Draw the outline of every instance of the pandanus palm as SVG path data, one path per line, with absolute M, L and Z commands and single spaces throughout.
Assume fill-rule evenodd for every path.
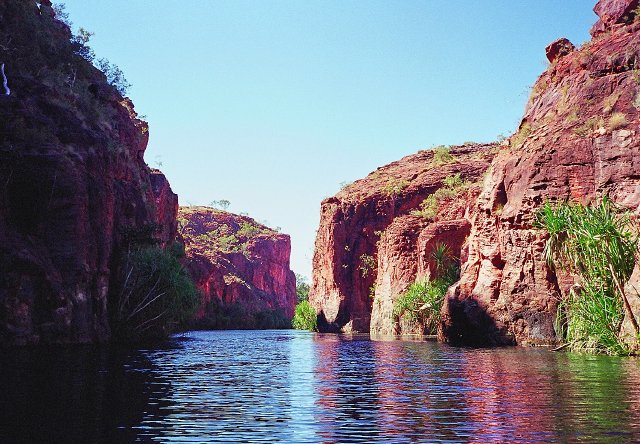
M 624 283 L 632 273 L 638 251 L 638 234 L 628 214 L 617 207 L 608 197 L 604 197 L 599 204 L 590 207 L 574 203 L 561 203 L 554 206 L 547 202 L 537 216 L 538 224 L 547 231 L 549 236 L 544 249 L 545 258 L 551 266 L 559 265 L 581 277 L 581 293 L 577 300 L 569 330 L 578 331 L 584 336 L 586 331 L 592 333 L 596 330 L 596 323 L 601 325 L 608 331 L 595 336 L 613 336 L 616 340 L 615 350 L 622 343 L 619 333 L 622 318 L 622 310 L 617 309 L 621 305 L 633 328 L 637 339 L 640 330 L 624 289 Z M 574 339 L 586 340 L 582 337 Z M 592 338 L 587 341 L 592 344 Z

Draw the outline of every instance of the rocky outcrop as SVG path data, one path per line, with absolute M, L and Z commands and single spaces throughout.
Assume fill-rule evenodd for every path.
M 640 104 L 640 20 L 637 0 L 601 0 L 594 9 L 600 18 L 592 30 L 593 40 L 576 49 L 567 39 L 559 39 L 546 47 L 550 65 L 536 82 L 517 133 L 495 150 L 495 157 L 454 150 L 459 163 L 428 169 L 432 154 L 418 153 L 382 168 L 323 203 L 314 259 L 314 281 L 310 299 L 318 311 L 322 329 L 336 331 L 367 331 L 386 334 L 419 332 L 414 326 L 393 320 L 393 306 L 399 295 L 415 280 L 433 275 L 434 265 L 428 261 L 435 245 L 444 241 L 461 261 L 461 279 L 449 289 L 441 315 L 439 338 L 450 343 L 471 345 L 550 344 L 559 340 L 554 325 L 559 304 L 575 281 L 572 276 L 550 270 L 542 256 L 546 235 L 535 226 L 535 215 L 545 201 L 572 200 L 588 204 L 607 194 L 617 203 L 638 213 L 640 202 L 640 139 L 637 132 Z M 436 191 L 446 176 L 457 171 L 475 181 L 491 162 L 482 183 L 440 206 L 437 218 L 420 217 L 419 202 Z M 640 272 L 637 268 L 626 287 L 634 308 L 639 307 Z
M 595 37 L 603 33 L 609 32 L 615 28 L 632 23 L 635 19 L 639 12 L 638 7 L 640 4 L 639 0 L 600 0 L 594 8 L 594 12 L 598 15 L 599 19 L 590 31 L 591 35 Z
M 289 265 L 291 244 L 289 236 L 272 230 L 250 218 L 206 207 L 182 207 L 179 212 L 180 232 L 184 240 L 187 259 L 187 267 L 203 294 L 203 301 L 193 325 L 200 328 L 270 328 L 286 326 L 293 316 L 296 300 L 295 276 Z
M 593 40 L 557 59 L 535 84 L 518 132 L 510 140 L 510 145 L 501 149 L 493 162 L 478 201 L 469 239 L 469 258 L 463 266 L 461 280 L 450 292 L 445 307 L 441 338 L 452 343 L 487 345 L 503 344 L 550 343 L 557 340 L 554 322 L 558 304 L 572 282 L 568 276 L 556 276 L 547 266 L 542 257 L 545 236 L 534 225 L 535 213 L 545 201 L 569 199 L 587 204 L 607 194 L 619 204 L 636 211 L 640 203 L 640 139 L 637 131 L 640 105 L 640 25 L 631 11 L 637 7 L 637 1 L 603 1 L 594 8 L 600 17 Z
M 570 53 L 575 50 L 575 46 L 566 38 L 560 38 L 547 46 L 545 52 L 548 59 L 550 63 L 553 63 L 559 58 L 569 54 Z
M 437 242 L 447 243 L 456 257 L 464 257 L 464 240 L 469 231 L 468 211 L 479 191 L 479 185 L 498 146 L 470 144 L 465 146 L 422 151 L 381 168 L 348 186 L 333 197 L 322 201 L 320 226 L 317 234 L 313 264 L 313 283 L 310 293 L 310 301 L 319 313 L 319 328 L 324 331 L 369 332 L 376 334 L 388 334 L 396 332 L 413 333 L 412 326 L 397 325 L 392 315 L 394 300 L 418 278 L 429 277 L 434 270 L 429 255 Z M 447 179 L 458 177 L 460 186 L 437 201 L 434 208 L 424 205 L 425 200 L 445 186 Z
M 177 218 L 179 206 L 178 197 L 173 191 L 167 179 L 163 173 L 156 169 L 152 169 L 149 177 L 154 198 L 155 209 L 157 226 L 155 236 L 160 241 L 161 245 L 166 246 L 175 240 L 177 234 L 178 224 Z
M 110 337 L 108 300 L 114 289 L 114 272 L 118 267 L 121 252 L 137 241 L 166 244 L 175 236 L 175 197 L 161 173 L 152 173 L 143 160 L 148 138 L 148 125 L 138 118 L 132 106 L 83 55 L 87 47 L 70 41 L 70 29 L 55 18 L 49 2 L 43 1 L 40 8 L 32 1 L 13 0 L 0 3 L 0 62 L 4 63 L 11 94 L 0 96 L 0 275 L 0 345 L 103 341 Z

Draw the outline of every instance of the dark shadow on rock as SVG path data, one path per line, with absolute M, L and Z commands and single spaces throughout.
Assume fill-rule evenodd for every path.
M 438 333 L 439 340 L 454 346 L 488 347 L 516 345 L 515 337 L 505 328 L 498 325 L 495 320 L 479 302 L 473 297 L 460 298 L 458 286 L 453 286 L 443 307 L 442 319 Z

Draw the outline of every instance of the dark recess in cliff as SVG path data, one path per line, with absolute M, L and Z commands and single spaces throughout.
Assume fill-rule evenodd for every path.
M 150 231 L 155 244 L 165 245 L 174 239 L 177 200 L 161 172 L 151 172 L 142 158 L 149 138 L 147 124 L 138 118 L 130 101 L 122 97 L 101 72 L 82 57 L 82 46 L 72 41 L 70 29 L 56 18 L 49 1 L 8 0 L 0 3 L 0 63 L 4 64 L 11 95 L 0 96 L 0 345 L 105 341 L 110 337 L 108 299 L 116 291 L 113 271 L 119 268 L 121 254 L 127 249 L 132 233 Z

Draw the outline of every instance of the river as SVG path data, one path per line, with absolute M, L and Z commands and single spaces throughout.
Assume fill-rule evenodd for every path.
M 224 331 L 183 333 L 160 347 L 127 350 L 103 347 L 78 347 L 3 351 L 0 372 L 0 443 L 81 442 L 280 442 L 303 443 L 439 442 L 640 442 L 640 363 L 637 359 L 582 355 L 529 348 L 475 349 L 455 348 L 432 342 L 387 340 L 274 330 L 270 331 Z

